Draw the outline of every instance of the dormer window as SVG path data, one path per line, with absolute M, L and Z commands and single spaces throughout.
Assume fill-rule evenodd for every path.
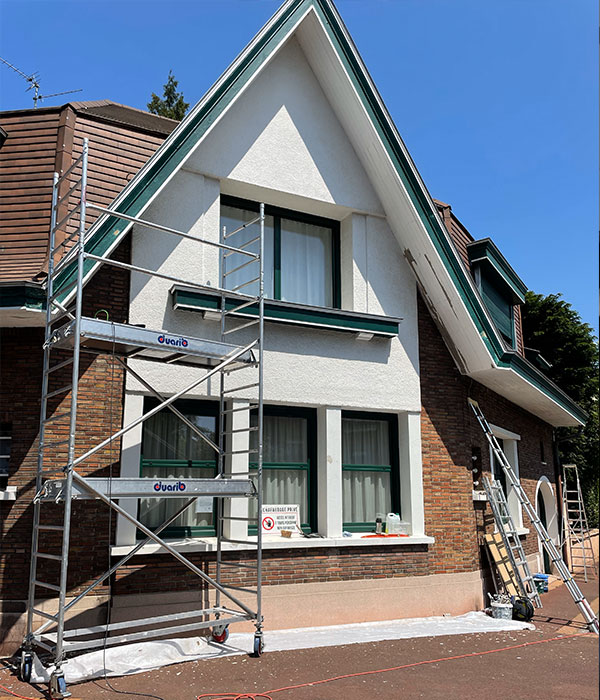
M 469 244 L 467 248 L 472 271 L 476 283 L 488 311 L 496 328 L 503 339 L 512 349 L 516 347 L 514 307 L 525 302 L 526 287 L 492 241 L 487 238 Z

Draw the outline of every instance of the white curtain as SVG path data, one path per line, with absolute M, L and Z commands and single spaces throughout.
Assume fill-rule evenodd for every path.
M 385 514 L 391 511 L 391 491 L 390 472 L 344 470 L 343 475 L 343 522 L 373 522 L 378 513 Z M 342 418 L 342 465 L 365 466 L 390 466 L 389 423 L 383 420 Z
M 263 470 L 263 503 L 272 505 L 279 504 L 299 504 L 301 522 L 308 522 L 308 473 L 306 469 L 285 469 L 285 463 L 306 464 L 308 459 L 307 446 L 307 420 L 299 417 L 265 415 L 264 419 L 263 458 L 264 463 L 281 464 L 281 468 L 268 468 Z M 256 517 L 257 513 L 255 501 L 251 501 L 251 517 Z M 253 433 L 253 445 L 256 446 L 256 433 Z M 256 418 L 254 414 L 251 421 L 256 425 Z
M 281 218 L 281 299 L 311 305 L 332 307 L 333 303 L 332 266 L 332 229 Z
M 142 443 L 142 453 L 144 460 L 158 460 L 155 465 L 144 465 L 143 476 L 159 479 L 174 478 L 213 478 L 215 473 L 211 468 L 204 469 L 185 466 L 161 466 L 160 460 L 173 460 L 216 461 L 216 452 L 176 416 L 168 410 L 154 415 L 145 422 Z M 142 523 L 151 528 L 159 526 L 180 508 L 187 499 L 151 499 L 139 499 L 139 516 Z M 212 514 L 196 513 L 194 504 L 172 523 L 170 527 L 196 527 L 212 525 Z M 216 418 L 213 416 L 185 415 L 208 437 L 216 443 Z
M 273 260 L 274 250 L 274 228 L 272 216 L 265 216 L 264 281 L 265 296 L 273 298 L 274 294 L 273 278 L 274 264 Z M 222 205 L 221 210 L 221 229 L 224 225 L 228 232 L 232 232 L 245 223 L 251 221 L 257 217 L 257 212 Z M 226 277 L 225 288 L 231 289 L 258 276 L 259 268 L 258 263 L 252 263 Z M 229 246 L 240 247 L 260 235 L 260 225 L 258 221 L 225 241 Z M 251 259 L 247 256 L 236 253 L 227 257 L 226 270 L 233 270 Z M 243 287 L 238 291 L 247 294 L 258 295 L 258 281 Z M 243 249 L 251 252 L 258 253 L 260 249 L 258 240 Z

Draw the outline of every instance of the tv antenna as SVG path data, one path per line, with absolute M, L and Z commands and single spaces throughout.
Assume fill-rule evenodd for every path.
M 33 90 L 34 91 L 33 95 L 34 109 L 36 109 L 39 101 L 56 96 L 78 92 L 82 91 L 82 89 L 71 90 L 54 93 L 46 95 L 40 95 L 40 77 L 38 72 L 33 73 L 29 76 L 6 60 L 0 56 L 0 61 L 12 69 L 26 80 L 30 84 L 26 91 Z

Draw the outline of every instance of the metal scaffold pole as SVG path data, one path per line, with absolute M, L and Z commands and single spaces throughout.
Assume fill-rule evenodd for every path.
M 254 219 L 233 231 L 220 233 L 218 242 L 87 202 L 88 143 L 85 139 L 81 155 L 63 175 L 55 174 L 53 184 L 39 441 L 34 503 L 27 625 L 20 665 L 21 678 L 29 683 L 36 649 L 51 653 L 54 664 L 49 686 L 53 699 L 69 698 L 62 668 L 70 652 L 209 629 L 214 642 L 225 642 L 230 624 L 249 620 L 257 626 L 253 651 L 258 656 L 263 650 L 261 596 L 262 537 L 259 519 L 262 503 L 264 308 L 264 205 Z M 90 267 L 107 265 L 220 294 L 220 340 L 187 337 L 165 343 L 169 329 L 154 329 L 84 316 L 84 288 Z M 148 543 L 153 541 L 198 577 L 204 589 L 214 591 L 214 603 L 207 596 L 200 609 L 79 629 L 66 629 L 67 613 Z M 215 478 L 121 478 L 88 478 L 78 470 L 85 461 L 161 411 L 169 411 L 215 453 L 216 473 Z M 104 217 L 122 218 L 126 224 L 157 230 L 157 235 L 177 236 L 219 252 L 221 287 L 216 288 L 86 251 L 86 209 L 97 210 Z M 77 417 L 81 353 L 104 355 L 109 347 L 126 375 L 130 374 L 158 403 L 90 448 L 76 452 L 79 431 Z M 101 501 L 146 537 L 69 601 L 69 544 L 73 527 L 72 501 Z M 213 512 L 216 539 L 214 546 L 217 562 L 214 576 L 207 574 L 160 534 L 194 505 Z M 218 378 L 218 439 L 209 437 L 176 406 L 177 401 L 202 387 L 210 397 L 210 380 Z M 172 372 L 178 367 L 195 368 L 200 374 L 183 388 L 167 396 L 155 389 L 142 373 L 149 363 L 161 363 Z M 117 502 L 119 498 L 179 499 L 165 521 L 152 528 Z M 254 586 L 231 585 L 223 575 L 231 566 L 254 572 Z M 256 565 L 224 559 L 232 549 L 231 542 L 256 551 Z M 60 503 L 63 509 L 61 524 L 43 520 L 42 513 L 55 511 Z M 45 604 L 36 602 L 38 588 L 54 596 Z M 255 373 L 256 379 L 248 383 L 238 380 L 240 370 Z M 246 502 L 245 516 L 232 513 L 232 503 Z M 42 572 L 41 561 L 59 567 L 58 573 Z M 241 593 L 253 593 L 256 602 L 251 604 L 239 598 Z M 66 385 L 62 370 L 70 371 L 71 382 Z M 249 504 L 255 504 L 257 515 L 249 513 Z M 232 337 L 243 337 L 243 343 L 232 342 Z M 248 236 L 257 224 L 261 232 Z M 57 448 L 65 445 L 65 459 Z M 256 539 L 248 530 L 257 527 Z

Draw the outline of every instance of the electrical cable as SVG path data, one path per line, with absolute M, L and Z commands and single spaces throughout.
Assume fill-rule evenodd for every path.
M 198 695 L 195 700 L 201 700 L 205 698 L 213 700 L 272 700 L 271 695 L 280 692 L 327 683 L 340 680 L 395 671 L 413 667 L 472 657 L 481 656 L 541 644 L 583 636 L 589 636 L 589 631 L 575 634 L 533 641 L 505 647 L 478 652 L 474 652 L 430 660 L 420 661 L 390 668 L 359 672 L 337 676 L 325 679 L 288 686 L 267 691 L 263 693 L 207 693 Z
M 0 684 L 0 689 L 1 689 L 6 692 L 15 697 L 20 698 L 24 700 L 44 700 L 40 697 L 41 698 L 33 698 L 29 696 L 24 696 L 19 694 Z

